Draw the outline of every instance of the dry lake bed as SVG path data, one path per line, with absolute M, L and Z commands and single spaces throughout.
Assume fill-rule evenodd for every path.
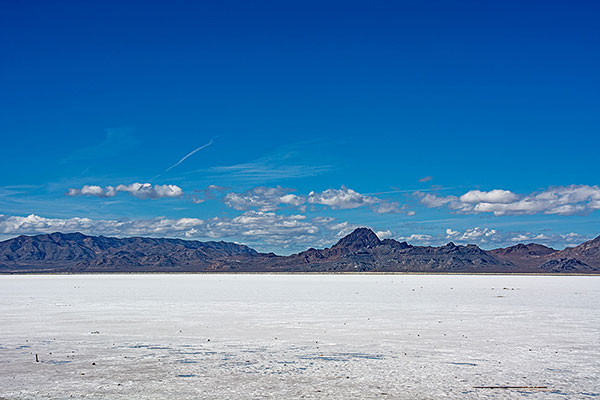
M 197 399 L 371 399 L 485 399 L 489 398 L 568 399 L 600 398 L 600 277 L 564 276 L 371 275 L 169 275 L 0 276 L 0 399 Z

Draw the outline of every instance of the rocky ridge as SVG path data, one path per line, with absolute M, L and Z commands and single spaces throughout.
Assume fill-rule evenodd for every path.
M 358 228 L 329 248 L 308 250 L 288 256 L 260 253 L 247 246 L 226 242 L 205 242 L 177 239 L 162 239 L 142 237 L 118 238 L 85 235 L 80 233 L 57 233 L 19 237 L 0 242 L 0 273 L 60 272 L 65 273 L 110 272 L 352 272 L 490 273 L 600 273 L 600 237 L 577 246 L 559 251 L 545 246 L 533 243 L 486 251 L 475 245 L 457 245 L 451 242 L 440 247 L 426 246 L 416 246 L 391 239 L 380 240 L 374 232 L 367 228 Z

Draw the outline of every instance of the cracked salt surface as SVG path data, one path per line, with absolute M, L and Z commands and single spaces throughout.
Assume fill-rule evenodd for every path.
M 61 399 L 65 398 L 154 399 L 231 399 L 301 398 L 310 399 L 429 399 L 448 398 L 471 399 L 583 399 L 600 397 L 600 277 L 551 276 L 317 275 L 90 275 L 82 276 L 0 276 L 0 399 Z

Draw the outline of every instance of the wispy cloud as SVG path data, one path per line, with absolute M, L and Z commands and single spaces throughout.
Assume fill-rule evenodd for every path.
M 423 183 L 426 182 L 428 182 L 434 179 L 433 178 L 432 176 L 426 176 L 424 177 L 420 179 L 419 178 L 419 182 Z
M 195 175 L 200 174 L 204 177 L 209 177 L 213 180 L 229 184 L 241 182 L 245 184 L 252 183 L 259 185 L 263 185 L 268 182 L 311 177 L 323 174 L 334 169 L 333 165 L 317 163 L 311 163 L 307 161 L 307 155 L 315 145 L 311 142 L 305 143 L 298 143 L 283 147 L 270 154 L 260 157 L 248 162 L 244 162 L 228 165 L 219 165 L 193 171 L 187 172 L 186 175 Z
M 366 195 L 372 195 L 374 196 L 388 194 L 410 193 L 421 192 L 440 191 L 456 189 L 458 187 L 431 187 L 433 188 L 423 189 L 402 189 L 376 192 L 364 193 Z
M 105 130 L 105 135 L 102 141 L 96 145 L 80 148 L 74 151 L 62 160 L 61 164 L 80 161 L 102 160 L 121 156 L 134 148 L 138 145 L 138 141 L 133 135 L 133 129 L 126 127 L 121 127 L 117 128 L 109 128 Z
M 331 170 L 330 166 L 323 165 L 319 166 L 303 165 L 283 165 L 261 160 L 255 162 L 238 164 L 226 166 L 214 166 L 200 172 L 218 176 L 226 177 L 230 180 L 240 180 L 244 182 L 265 182 L 284 179 L 289 179 L 309 177 L 315 176 Z

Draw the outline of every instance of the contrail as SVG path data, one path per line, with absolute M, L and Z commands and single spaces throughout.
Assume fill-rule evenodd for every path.
M 156 178 L 176 167 L 186 160 L 188 158 L 197 152 L 213 144 L 214 142 L 214 138 L 207 143 L 195 149 L 183 157 L 177 162 L 158 175 L 153 178 Z

